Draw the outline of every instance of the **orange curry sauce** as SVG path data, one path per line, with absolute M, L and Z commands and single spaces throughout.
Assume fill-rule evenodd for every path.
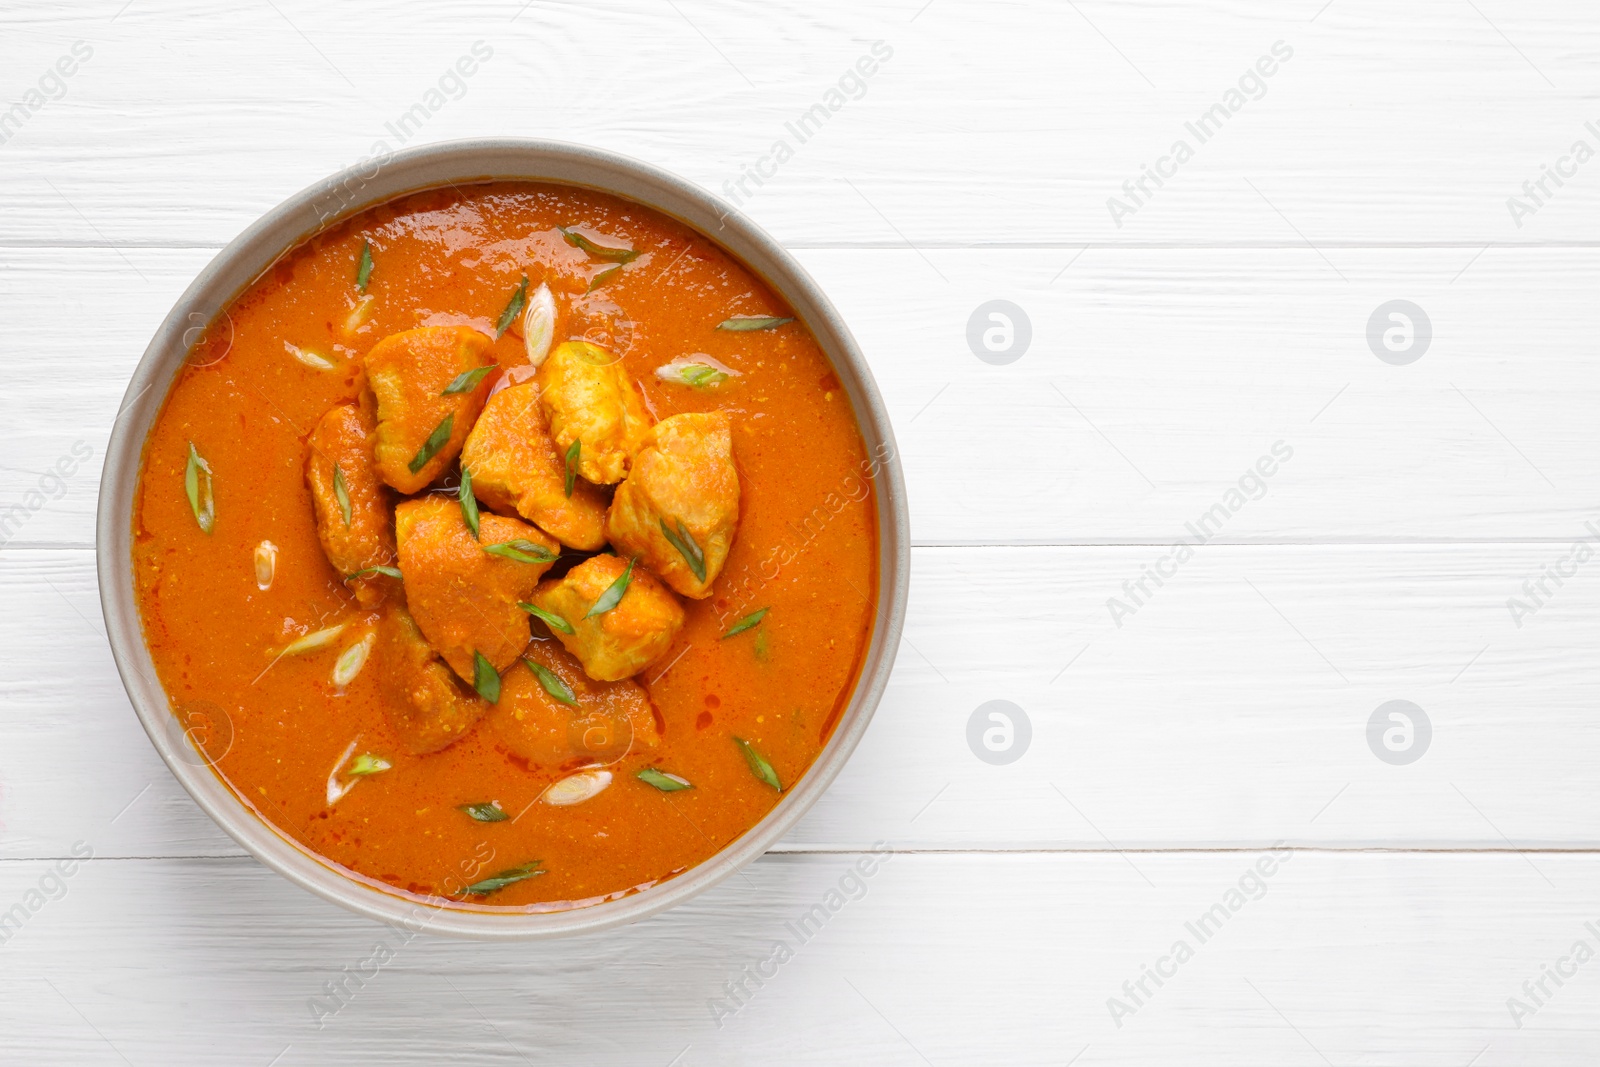
M 190 354 L 146 443 L 133 523 L 136 582 L 146 640 L 172 706 L 217 708 L 206 747 L 224 781 L 266 821 L 326 860 L 402 892 L 474 906 L 549 908 L 583 906 L 641 889 L 704 861 L 757 823 L 781 798 L 753 774 L 733 737 L 751 740 L 790 788 L 815 760 L 849 698 L 869 639 L 878 582 L 873 457 L 867 454 L 846 395 L 803 323 L 747 333 L 714 329 L 730 316 L 790 314 L 763 281 L 705 237 L 655 211 L 606 195 L 563 186 L 500 182 L 418 193 L 372 209 L 306 241 L 238 297 Z M 550 285 L 561 311 L 557 341 L 581 337 L 619 353 L 655 417 L 721 408 L 730 414 L 742 496 L 737 538 L 710 600 L 684 600 L 688 622 L 670 650 L 635 679 L 646 687 L 666 728 L 659 749 L 622 756 L 609 789 L 574 807 L 539 802 L 545 787 L 572 769 L 531 766 L 499 747 L 487 718 L 452 748 L 420 757 L 403 752 L 384 716 L 373 661 L 343 690 L 330 677 L 337 656 L 374 624 L 322 554 L 304 474 L 307 434 L 329 407 L 353 399 L 362 387 L 361 357 L 386 335 L 424 325 L 469 325 L 489 335 L 523 276 Z M 709 355 L 739 374 L 709 390 L 658 379 L 656 368 L 695 353 Z M 328 781 L 355 741 L 393 763 L 330 804 Z M 212 469 L 215 522 L 202 532 L 184 489 L 190 441 Z M 562 226 L 642 253 L 586 293 L 598 273 L 612 267 L 563 239 Z M 535 859 L 546 872 L 482 897 L 463 895 L 465 885 Z M 273 659 L 290 640 L 342 620 L 351 623 L 330 647 Z M 694 788 L 667 794 L 634 777 L 651 764 L 688 779 Z M 527 363 L 519 325 L 495 341 L 494 356 L 505 368 Z M 271 586 L 258 589 L 254 552 L 264 540 L 278 548 Z M 493 801 L 516 819 L 483 824 L 457 809 Z M 373 259 L 365 306 L 355 284 L 364 240 Z M 721 635 L 741 617 L 770 607 L 761 624 L 725 640 Z M 334 369 L 318 369 L 295 358 L 296 350 L 325 356 Z M 542 622 L 532 621 L 533 640 L 551 639 Z M 455 464 L 434 492 L 455 485 Z

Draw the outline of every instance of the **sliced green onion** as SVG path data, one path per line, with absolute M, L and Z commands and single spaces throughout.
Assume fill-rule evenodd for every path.
M 576 772 L 551 785 L 543 794 L 544 802 L 553 806 L 574 806 L 593 798 L 608 788 L 613 779 L 612 771 L 596 768 Z
M 704 583 L 706 575 L 706 567 L 704 553 L 690 532 L 680 520 L 676 522 L 678 532 L 674 533 L 663 518 L 658 521 L 663 534 L 680 554 L 698 582 Z
M 542 284 L 532 293 L 523 321 L 524 346 L 530 367 L 538 368 L 544 362 L 552 345 L 556 322 L 556 309 L 553 296 L 547 284 Z
M 569 244 L 579 248 L 591 256 L 621 264 L 630 262 L 641 253 L 635 249 L 616 246 L 610 246 L 598 244 L 577 231 L 564 227 L 558 227 Z
M 552 629 L 570 635 L 575 633 L 574 629 L 570 623 L 562 617 L 526 602 L 519 602 L 518 607 L 546 623 Z
M 343 475 L 341 467 L 336 463 L 334 467 L 333 482 L 333 491 L 347 529 L 351 525 L 352 511 L 346 480 Z
M 332 643 L 347 626 L 349 622 L 342 622 L 302 636 L 284 647 L 278 654 L 280 656 L 297 655 L 323 648 Z
M 504 542 L 483 546 L 485 552 L 528 564 L 542 564 L 554 562 L 559 555 L 534 542 L 519 538 Z
M 416 474 L 436 455 L 449 439 L 452 431 L 454 412 L 446 416 L 430 435 L 408 465 L 409 472 Z
M 541 861 L 536 860 L 503 871 L 466 887 L 462 893 L 474 895 L 487 895 L 515 883 L 546 873 L 541 867 Z
M 576 707 L 578 703 L 571 688 L 555 673 L 537 662 L 524 657 L 523 661 L 539 682 L 544 691 L 560 703 Z
M 368 753 L 363 753 L 353 759 L 346 773 L 351 776 L 367 776 L 383 772 L 392 768 L 392 763 L 383 757 Z
M 274 580 L 278 547 L 271 540 L 263 540 L 256 547 L 253 554 L 254 569 L 258 588 L 263 591 L 270 588 Z
M 569 499 L 573 493 L 581 455 L 581 438 L 575 438 L 565 454 L 565 494 Z
M 505 821 L 511 817 L 495 802 L 460 805 L 457 810 L 464 812 L 477 822 L 494 822 Z
M 204 533 L 210 534 L 214 526 L 215 512 L 211 467 L 199 454 L 191 440 L 188 445 L 188 456 L 185 472 L 185 491 L 197 524 Z
M 369 294 L 361 297 L 349 311 L 343 323 L 343 330 L 348 334 L 354 334 L 366 323 L 371 313 L 372 307 L 375 302 L 375 297 Z
M 368 287 L 368 283 L 373 269 L 373 260 L 369 241 L 364 239 L 356 279 L 356 286 L 360 292 L 365 293 Z
M 694 353 L 688 357 L 683 357 L 656 368 L 655 376 L 663 381 L 690 386 L 702 390 L 712 389 L 740 373 L 703 353 Z
M 716 329 L 735 332 L 745 332 L 776 329 L 795 320 L 791 317 L 755 316 L 736 316 L 719 323 Z
M 489 364 L 462 373 L 452 380 L 450 384 L 441 392 L 440 396 L 446 396 L 464 394 L 473 391 L 488 374 L 497 368 L 498 364 Z
M 733 739 L 743 752 L 750 770 L 757 779 L 781 792 L 782 786 L 776 773 L 769 762 L 747 741 L 741 738 L 735 737 Z
M 526 304 L 529 281 L 526 275 L 523 275 L 520 284 L 511 297 L 496 323 L 496 337 L 497 341 L 504 334 L 511 324 L 521 312 Z
M 334 685 L 341 688 L 347 686 L 359 675 L 367 660 L 376 639 L 376 634 L 369 632 L 341 652 L 331 674 L 331 680 Z
M 681 368 L 681 376 L 687 384 L 697 388 L 707 388 L 728 380 L 728 375 L 711 367 L 701 364 L 689 364 Z
M 625 594 L 630 583 L 634 560 L 630 559 L 622 575 L 607 588 L 585 615 L 585 619 L 606 613 L 615 608 Z
M 753 628 L 761 622 L 771 607 L 764 607 L 744 617 L 734 624 L 721 638 L 725 640 Z
M 398 579 L 404 579 L 400 569 L 390 566 L 374 566 L 360 570 L 349 575 L 344 578 L 346 582 L 379 574 Z
M 491 663 L 479 652 L 474 650 L 474 686 L 480 696 L 492 704 L 498 703 L 501 690 L 501 680 L 499 674 Z
M 601 271 L 592 278 L 585 292 L 592 292 L 607 282 L 623 269 L 620 263 Z
M 672 792 L 692 788 L 692 784 L 680 776 L 662 771 L 653 767 L 647 767 L 637 772 L 636 777 L 659 790 L 666 792 Z
M 458 491 L 458 501 L 465 521 L 475 540 L 479 539 L 480 520 L 477 502 L 472 490 L 472 479 L 468 467 L 461 466 L 461 481 Z
M 285 349 L 296 360 L 306 366 L 321 371 L 332 370 L 337 366 L 331 359 L 317 352 L 285 342 Z

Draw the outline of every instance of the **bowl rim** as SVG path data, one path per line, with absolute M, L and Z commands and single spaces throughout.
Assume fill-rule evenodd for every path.
M 684 902 L 735 874 L 781 839 L 826 791 L 862 738 L 887 685 L 902 631 L 909 587 L 909 514 L 904 481 L 890 421 L 869 366 L 841 316 L 809 275 L 778 242 L 736 209 L 684 178 L 621 154 L 567 142 L 520 138 L 476 138 L 437 142 L 370 157 L 303 189 L 267 212 L 226 245 L 195 278 L 162 321 L 131 376 L 107 446 L 96 516 L 97 571 L 102 609 L 116 666 L 140 722 L 165 764 L 201 809 L 254 858 L 308 891 L 358 914 L 412 931 L 483 940 L 519 940 L 590 933 L 636 922 Z M 874 461 L 878 532 L 878 595 L 871 638 L 851 698 L 822 753 L 765 817 L 718 853 L 681 874 L 612 900 L 565 911 L 546 912 L 435 905 L 373 884 L 311 852 L 252 810 L 186 738 L 157 678 L 144 639 L 132 568 L 132 511 L 146 439 L 191 348 L 191 337 L 207 328 L 234 297 L 310 236 L 370 207 L 427 188 L 499 180 L 538 181 L 582 187 L 630 200 L 676 219 L 733 254 L 788 302 L 818 340 L 852 405 L 870 459 Z

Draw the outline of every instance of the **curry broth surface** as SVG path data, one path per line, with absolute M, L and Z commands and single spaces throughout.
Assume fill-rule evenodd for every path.
M 598 193 L 547 184 L 495 183 L 416 194 L 370 210 L 298 247 L 236 299 L 190 355 L 146 443 L 134 518 L 134 566 L 146 641 L 174 708 L 215 706 L 227 720 L 209 734 L 217 769 L 238 795 L 283 832 L 334 863 L 404 891 L 497 906 L 557 906 L 595 901 L 646 886 L 704 861 L 756 823 L 781 797 L 754 777 L 733 737 L 747 738 L 769 759 L 787 789 L 808 770 L 849 698 L 868 641 L 877 582 L 873 465 L 829 362 L 800 322 L 773 331 L 723 332 L 714 326 L 730 316 L 790 313 L 759 279 L 708 239 L 649 209 Z M 536 802 L 548 784 L 572 769 L 531 769 L 497 746 L 490 714 L 462 741 L 440 753 L 416 757 L 401 751 L 378 698 L 375 659 L 341 692 L 329 677 L 337 655 L 372 624 L 321 553 L 304 472 L 306 436 L 326 409 L 358 395 L 362 355 L 386 335 L 422 325 L 467 324 L 489 334 L 523 275 L 549 284 L 565 314 L 556 341 L 582 336 L 621 354 L 656 417 L 721 408 L 731 413 L 742 495 L 737 540 L 709 601 L 684 600 L 688 622 L 670 652 L 640 675 L 666 727 L 655 752 L 632 750 L 612 767 L 611 787 L 572 808 Z M 712 356 L 740 374 L 705 392 L 656 378 L 656 367 L 696 352 Z M 212 468 L 216 522 L 209 536 L 199 528 L 183 488 L 189 441 Z M 394 763 L 329 805 L 327 783 L 351 742 Z M 562 225 L 642 252 L 586 296 L 591 278 L 607 266 L 562 239 Z M 464 885 L 534 859 L 548 872 L 479 899 L 458 896 Z M 274 661 L 273 652 L 295 638 L 343 619 L 352 623 L 330 648 Z M 369 319 L 350 329 L 362 241 L 372 246 Z M 695 788 L 664 794 L 633 777 L 649 764 L 688 778 Z M 257 588 L 253 550 L 266 539 L 279 549 L 271 588 Z M 494 346 L 503 367 L 527 363 L 521 336 L 509 331 Z M 479 824 L 457 807 L 493 801 L 518 819 Z M 727 627 L 762 606 L 771 609 L 759 627 L 722 641 Z M 331 357 L 335 371 L 312 369 L 293 358 L 289 345 Z

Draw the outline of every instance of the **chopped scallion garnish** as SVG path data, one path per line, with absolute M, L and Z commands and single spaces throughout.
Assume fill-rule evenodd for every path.
M 492 704 L 497 703 L 500 697 L 501 681 L 499 673 L 481 652 L 474 651 L 474 687 L 483 698 Z
M 624 269 L 620 263 L 600 271 L 591 280 L 585 292 L 592 292 L 610 280 Z
M 573 493 L 581 456 L 581 438 L 575 438 L 565 454 L 565 494 L 569 499 Z
M 782 786 L 775 771 L 769 762 L 747 741 L 741 738 L 733 737 L 734 741 L 742 750 L 750 770 L 757 779 L 781 792 Z
M 365 578 L 380 574 L 397 579 L 403 579 L 401 571 L 397 568 L 390 566 L 373 566 L 355 572 L 345 577 L 346 582 L 358 579 Z
M 459 805 L 458 809 L 468 815 L 477 822 L 494 822 L 505 821 L 511 817 L 495 802 Z
M 353 759 L 346 773 L 351 776 L 368 776 L 386 771 L 392 768 L 392 763 L 383 757 L 368 753 L 364 753 Z
M 676 521 L 677 529 L 675 534 L 663 517 L 659 522 L 662 533 L 680 554 L 698 582 L 704 583 L 706 575 L 706 566 L 704 553 L 689 530 L 680 521 Z
M 490 364 L 466 371 L 460 374 L 441 392 L 441 396 L 457 395 L 471 392 L 491 372 L 496 369 L 497 364 Z
M 458 500 L 463 517 L 475 540 L 479 539 L 480 519 L 477 502 L 472 489 L 472 479 L 470 471 L 466 466 L 461 467 L 461 480 L 458 492 Z
M 496 339 L 498 340 L 522 311 L 526 303 L 529 281 L 526 275 L 523 275 L 520 284 L 511 297 L 496 323 Z
M 584 616 L 585 619 L 609 612 L 619 604 L 628 589 L 635 560 L 630 559 L 622 575 L 607 588 Z
M 734 624 L 721 638 L 725 640 L 750 629 L 758 625 L 764 618 L 770 609 L 769 607 L 764 607 L 744 617 Z
M 367 291 L 369 281 L 374 265 L 369 241 L 364 239 L 356 279 L 356 285 L 359 291 L 363 293 Z
M 662 771 L 654 767 L 646 767 L 637 772 L 636 777 L 659 790 L 666 792 L 678 791 L 691 788 L 692 784 L 680 776 Z
M 487 895 L 512 884 L 546 873 L 541 867 L 541 861 L 536 860 L 503 871 L 466 887 L 462 893 L 474 895 Z
M 333 491 L 346 528 L 351 525 L 352 511 L 347 484 L 340 467 L 336 462 L 334 466 L 333 481 Z
M 200 455 L 192 441 L 188 444 L 188 456 L 185 471 L 185 491 L 197 524 L 204 533 L 210 534 L 214 526 L 215 512 L 211 467 Z
M 761 330 L 771 330 L 794 321 L 793 317 L 753 316 L 736 316 L 719 323 L 716 329 L 735 332 L 747 332 Z
M 629 262 L 638 257 L 640 251 L 630 248 L 598 244 L 575 230 L 564 227 L 559 227 L 567 243 L 579 248 L 586 253 L 597 258 L 622 264 Z
M 655 372 L 656 378 L 675 384 L 686 385 L 703 391 L 712 389 L 740 373 L 703 353 L 694 353 L 658 367 Z
M 523 661 L 534 675 L 546 693 L 559 702 L 571 706 L 577 706 L 578 702 L 571 688 L 555 673 L 537 662 L 524 657 Z
M 408 465 L 409 472 L 416 474 L 433 459 L 448 441 L 452 433 L 454 412 L 447 415 L 433 431 Z
M 518 607 L 544 622 L 552 629 L 570 635 L 575 633 L 574 629 L 568 621 L 560 616 L 526 602 L 519 602 Z
M 551 552 L 543 546 L 525 539 L 519 538 L 508 541 L 482 546 L 485 552 L 528 564 L 540 564 L 553 563 L 560 555 Z
M 282 656 L 297 655 L 317 650 L 332 644 L 347 626 L 349 622 L 340 622 L 297 638 L 284 647 L 277 655 Z

